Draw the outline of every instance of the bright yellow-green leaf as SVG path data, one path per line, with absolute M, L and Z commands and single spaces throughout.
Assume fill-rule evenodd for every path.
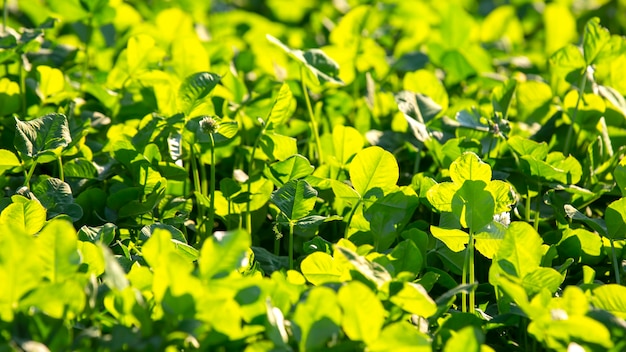
M 352 281 L 341 287 L 338 293 L 339 304 L 343 310 L 342 327 L 348 337 L 352 340 L 358 340 L 368 342 L 375 341 L 378 337 L 385 320 L 386 312 L 382 304 L 374 292 L 364 284 L 358 281 Z
M 469 237 L 468 233 L 458 229 L 447 229 L 431 225 L 430 230 L 434 237 L 440 240 L 451 250 L 455 252 L 459 252 L 465 249 L 465 245 L 467 245 L 469 241 Z

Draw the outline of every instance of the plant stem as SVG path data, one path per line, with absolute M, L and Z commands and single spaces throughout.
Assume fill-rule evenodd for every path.
M 209 135 L 211 142 L 211 154 L 210 177 L 210 200 L 209 213 L 208 234 L 209 236 L 213 233 L 215 210 L 215 191 L 216 183 L 215 150 L 214 139 L 212 134 Z
M 289 222 L 289 246 L 288 250 L 289 256 L 289 269 L 292 270 L 294 269 L 294 265 L 293 252 L 294 250 L 293 245 L 294 229 L 294 225 L 290 220 Z
M 200 179 L 196 157 L 195 152 L 194 145 L 190 145 L 190 159 L 191 163 L 192 173 L 194 184 L 194 190 L 199 193 L 201 193 L 201 186 Z M 196 218 L 196 232 L 200 235 L 197 237 L 203 238 L 202 224 L 202 219 L 204 215 L 204 207 L 200 201 L 197 201 L 197 209 L 198 207 Z
M 528 224 L 529 223 L 531 218 L 530 215 L 531 207 L 531 203 L 530 188 L 531 187 L 527 186 L 527 190 L 525 206 L 525 220 Z
M 535 231 L 538 231 L 540 216 L 541 200 L 542 202 L 541 191 L 541 184 L 539 184 L 538 187 L 538 194 L 536 200 L 536 209 L 534 221 L 534 224 L 533 224 Z
M 58 163 L 59 173 L 59 177 L 61 181 L 64 181 L 64 173 L 62 159 L 60 155 L 57 159 Z
M 616 284 L 621 285 L 621 273 L 620 266 L 618 263 L 617 257 L 616 253 L 613 239 L 609 239 L 610 241 L 612 255 L 612 259 L 615 273 Z
M 316 145 L 318 156 L 319 165 L 322 165 L 324 162 L 323 153 L 320 139 L 319 134 L 317 120 L 313 111 L 309 96 L 308 95 L 306 84 L 304 78 L 304 68 L 301 64 L 300 70 L 300 74 L 302 89 L 311 122 L 311 127 Z
M 30 181 L 35 170 L 37 164 L 36 160 L 33 160 L 33 164 L 31 166 L 27 175 L 24 183 L 23 186 L 30 188 Z
M 19 68 L 21 96 L 22 114 L 22 118 L 25 118 L 27 113 L 27 109 L 26 88 L 26 69 L 24 66 L 25 55 L 21 55 L 20 58 L 21 62 L 20 60 Z
M 7 1 L 8 0 L 4 0 L 3 3 L 3 27 L 2 25 L 3 30 L 3 34 L 7 33 L 8 12 Z
M 361 202 L 360 198 L 355 205 L 350 211 L 347 217 L 346 222 L 346 226 L 344 232 L 344 238 L 348 239 L 348 234 L 352 218 L 358 207 L 361 203 Z
M 587 81 L 587 74 L 586 69 L 582 76 L 580 85 L 579 86 L 578 98 L 573 112 L 571 118 L 571 123 L 569 127 L 564 147 L 564 155 L 569 155 L 569 151 L 574 130 L 574 126 L 576 122 L 576 119 L 579 108 L 579 106 L 583 96 Z
M 467 275 L 469 264 L 469 244 L 466 249 L 466 253 L 464 261 L 464 263 L 462 271 L 462 286 L 466 286 L 468 279 L 468 275 Z M 465 313 L 467 312 L 467 293 L 464 291 L 462 291 L 462 312 Z
M 469 271 L 469 283 L 472 284 L 475 282 L 474 254 L 474 232 L 470 231 L 469 235 L 468 254 L 467 252 L 468 257 Z M 473 289 L 469 292 L 469 312 L 473 314 L 475 311 L 475 293 Z

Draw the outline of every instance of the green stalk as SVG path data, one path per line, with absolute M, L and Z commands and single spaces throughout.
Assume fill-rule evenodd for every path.
M 4 0 L 3 3 L 3 33 L 7 33 L 8 12 L 7 1 L 7 0 Z
M 467 275 L 469 264 L 469 254 L 470 250 L 469 247 L 469 243 L 466 249 L 466 254 L 462 271 L 462 284 L 464 287 L 467 283 L 468 279 L 468 273 Z M 462 312 L 465 313 L 467 312 L 467 294 L 464 290 L 462 293 Z
M 25 118 L 27 114 L 27 109 L 26 88 L 26 72 L 23 63 L 24 58 L 20 57 L 19 69 L 20 81 L 21 96 L 22 114 L 22 118 Z
M 252 231 L 252 223 L 250 207 L 251 199 L 251 190 L 252 176 L 254 161 L 255 154 L 261 137 L 265 132 L 266 127 L 264 126 L 262 131 L 257 137 L 253 146 L 249 163 L 248 170 L 248 177 L 247 188 L 248 198 L 246 202 L 246 227 L 251 235 Z
M 570 125 L 568 131 L 564 147 L 564 155 L 569 155 L 569 151 L 573 134 L 574 127 L 579 107 L 581 101 L 586 87 L 587 79 L 586 69 L 582 76 L 580 85 L 579 86 L 579 95 L 572 116 L 572 120 Z
M 311 127 L 316 145 L 318 156 L 318 161 L 321 166 L 324 162 L 323 153 L 320 139 L 318 127 L 317 120 L 313 111 L 309 96 L 308 95 L 306 84 L 304 78 L 304 66 L 301 65 L 300 70 L 300 74 L 302 89 L 305 100 L 307 106 L 307 110 L 309 114 L 311 122 Z
M 291 221 L 289 221 L 289 246 L 288 250 L 289 256 L 289 266 L 290 270 L 294 270 L 294 263 L 293 254 L 294 250 L 293 246 L 294 230 L 294 223 Z
M 612 255 L 612 259 L 615 273 L 616 284 L 621 285 L 621 273 L 620 266 L 618 263 L 617 257 L 616 253 L 613 239 L 609 239 L 610 241 Z
M 194 184 L 194 188 L 197 192 L 201 192 L 201 184 L 200 179 L 196 157 L 194 147 L 194 145 L 190 145 L 190 159 L 191 163 L 192 173 Z M 202 228 L 202 218 L 205 212 L 204 207 L 201 202 L 197 201 L 197 205 L 198 209 L 196 219 L 196 227 L 197 225 L 196 231 L 201 239 L 203 238 L 202 233 L 203 233 Z
M 468 254 L 467 252 L 468 257 L 469 271 L 469 283 L 473 284 L 475 281 L 474 255 L 474 235 L 473 231 L 470 231 L 469 235 Z M 473 314 L 475 313 L 475 291 L 471 290 L 469 294 L 469 312 Z
M 531 219 L 530 217 L 531 205 L 531 201 L 530 190 L 529 186 L 527 186 L 527 190 L 525 206 L 525 219 L 527 223 L 529 223 Z
M 535 231 L 538 231 L 540 216 L 541 198 L 541 184 L 538 185 L 538 190 L 539 192 L 536 199 L 536 209 L 534 221 L 534 227 Z
M 215 206 L 215 191 L 216 183 L 215 150 L 214 139 L 212 134 L 209 135 L 211 142 L 211 154 L 210 177 L 210 200 L 209 213 L 208 236 L 212 235 L 213 231 L 214 224 Z
M 30 188 L 30 181 L 36 168 L 37 162 L 36 160 L 33 160 L 33 164 L 31 166 L 27 175 L 24 183 L 23 186 Z
M 344 238 L 348 239 L 348 234 L 352 218 L 358 207 L 361 203 L 361 200 L 359 200 L 351 210 L 348 215 L 346 221 L 346 227 L 344 231 Z
M 64 181 L 64 173 L 62 159 L 60 155 L 57 159 L 58 163 L 59 173 L 59 178 L 62 180 L 60 181 Z

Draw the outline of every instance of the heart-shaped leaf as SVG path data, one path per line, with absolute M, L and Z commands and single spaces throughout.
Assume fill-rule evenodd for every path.
M 607 208 L 605 212 L 605 217 L 607 232 L 608 237 L 614 240 L 618 239 L 622 239 L 626 238 L 626 196 L 620 199 L 611 203 Z

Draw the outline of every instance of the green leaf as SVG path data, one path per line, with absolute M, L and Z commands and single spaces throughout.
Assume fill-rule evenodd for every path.
M 543 254 L 542 245 L 543 241 L 539 235 L 532 226 L 524 222 L 512 222 L 508 228 L 497 254 L 495 261 L 506 273 L 521 278 L 539 268 Z
M 172 243 L 173 243 L 176 252 L 189 261 L 192 262 L 198 259 L 199 254 L 198 250 L 188 245 L 183 233 L 179 230 L 171 225 L 159 223 L 155 223 L 150 225 L 143 227 L 140 232 L 144 241 L 148 240 L 157 229 L 164 230 L 170 233 Z
M 335 245 L 335 253 L 339 254 L 352 264 L 353 267 L 367 279 L 373 283 L 379 288 L 392 279 L 388 271 L 378 263 L 370 261 L 347 248 L 339 245 Z
M 398 108 L 403 114 L 408 123 L 411 130 L 416 139 L 422 142 L 429 140 L 432 138 L 429 130 L 426 124 L 433 120 L 443 109 L 434 101 L 429 97 L 420 93 L 416 94 L 408 91 L 402 91 L 395 96 L 395 98 Z
M 267 123 L 270 123 L 277 126 L 282 124 L 286 122 L 293 114 L 295 110 L 296 106 L 296 102 L 290 89 L 288 83 L 283 83 L 281 87 L 274 103 L 269 114 L 269 118 Z
M 600 219 L 592 219 L 586 216 L 580 212 L 570 204 L 565 204 L 564 209 L 567 216 L 575 220 L 581 221 L 592 229 L 596 231 L 603 236 L 608 236 L 608 231 L 607 226 L 604 220 Z
M 622 195 L 622 196 L 626 196 L 626 158 L 623 158 L 615 168 L 613 174 L 613 175 Z
M 22 158 L 30 158 L 37 159 L 37 157 L 46 152 L 50 152 L 68 146 L 72 140 L 67 119 L 63 114 L 52 113 L 36 119 L 24 122 L 21 121 L 16 118 L 16 132 L 14 144 Z
M 437 312 L 437 306 L 435 302 L 421 285 L 409 282 L 391 282 L 389 285 L 390 301 L 404 310 L 408 312 L 422 317 L 427 318 L 433 315 Z
M 18 112 L 21 106 L 20 91 L 20 87 L 17 83 L 10 80 L 6 77 L 2 77 L 0 80 L 0 116 L 7 116 L 13 113 Z M 3 53 L 8 53 L 11 52 L 7 50 Z
M 0 215 L 0 224 L 11 229 L 17 233 L 24 233 L 29 235 L 33 235 L 39 232 L 45 224 L 46 218 L 46 210 L 38 200 L 29 200 L 23 196 L 15 195 L 11 197 L 13 202 L 4 209 Z
M 73 319 L 83 311 L 86 303 L 86 297 L 83 286 L 78 282 L 71 280 L 67 280 L 62 282 L 46 282 L 41 284 L 24 299 L 20 303 L 20 308 L 25 310 L 28 309 L 37 309 L 54 318 L 59 319 Z
M 626 319 L 626 287 L 621 285 L 613 284 L 606 284 L 593 289 L 591 298 L 591 302 L 596 308 L 603 309 L 620 318 Z
M 455 184 L 462 185 L 465 180 L 479 181 L 484 181 L 485 184 L 491 181 L 492 174 L 491 167 L 487 164 L 481 161 L 479 157 L 472 152 L 466 152 L 452 163 L 450 167 L 450 177 Z
M 314 168 L 305 157 L 299 154 L 295 154 L 284 160 L 273 163 L 263 170 L 264 175 L 275 183 L 279 188 L 291 180 L 295 180 L 303 178 L 313 173 Z
M 481 254 L 487 258 L 492 259 L 497 253 L 499 249 L 506 232 L 506 227 L 499 223 L 494 221 L 485 227 L 481 229 L 479 233 L 474 236 L 475 240 L 475 247 Z
M 308 215 L 314 207 L 317 199 L 317 191 L 304 180 L 291 180 L 272 194 L 271 199 L 289 220 L 298 220 Z
M 533 296 L 546 288 L 551 294 L 555 293 L 563 282 L 564 276 L 552 268 L 538 267 L 533 271 L 524 276 L 521 283 L 529 296 Z
M 529 139 L 523 138 L 519 136 L 513 136 L 507 140 L 509 147 L 511 147 L 514 152 L 520 156 L 524 156 L 529 155 L 538 160 L 545 160 L 548 154 L 549 150 L 548 146 L 545 142 L 539 143 Z
M 397 162 L 394 156 L 378 146 L 366 148 L 357 153 L 350 165 L 350 179 L 355 190 L 364 198 L 369 191 L 378 192 L 382 195 L 386 193 L 395 187 L 399 177 L 399 170 Z
M 300 351 L 321 349 L 332 337 L 339 334 L 342 317 L 342 313 L 339 304 L 337 294 L 331 289 L 327 287 L 319 286 L 311 289 L 304 301 L 300 301 L 296 306 L 295 311 L 291 320 L 294 325 L 292 325 L 295 339 L 299 342 Z
M 41 284 L 42 276 L 41 266 L 38 260 L 33 260 L 32 251 L 35 247 L 35 238 L 20 232 L 15 231 L 10 227 L 0 221 L 0 264 L 0 279 L 3 284 L 3 288 L 0 292 L 0 318 L 7 323 L 13 320 L 14 311 L 20 299 L 27 293 Z
M 481 352 L 481 346 L 485 341 L 485 337 L 483 333 L 477 327 L 470 325 L 461 329 L 457 332 L 452 334 L 452 336 L 446 343 L 445 347 L 443 351 L 446 352 L 464 351 L 471 352 Z
M 381 331 L 379 338 L 375 341 L 368 344 L 368 351 L 375 352 L 399 351 L 432 352 L 432 343 L 429 337 L 415 328 L 415 326 L 407 322 L 403 321 L 390 324 Z
M 186 115 L 192 112 L 215 87 L 216 87 L 220 80 L 220 76 L 216 74 L 207 72 L 198 72 L 186 78 L 179 90 L 177 100 L 177 108 Z
M 586 23 L 583 36 L 583 52 L 586 64 L 591 65 L 603 48 L 610 40 L 611 35 L 608 30 L 600 25 L 600 19 L 596 17 L 592 18 Z
M 469 237 L 468 233 L 458 229 L 448 229 L 435 226 L 431 224 L 430 229 L 433 236 L 441 241 L 451 250 L 455 252 L 459 252 L 465 249 L 465 245 L 469 244 Z
M 607 230 L 607 237 L 614 240 L 626 238 L 626 196 L 616 201 L 610 203 L 605 212 L 605 218 Z
M 476 181 L 470 180 L 466 180 L 461 188 L 457 190 L 453 197 L 451 206 L 453 214 L 459 219 L 462 226 L 470 229 L 471 232 L 475 232 L 490 223 L 493 219 L 495 204 L 492 194 L 485 189 L 486 183 L 481 180 Z
M 343 312 L 342 327 L 347 336 L 352 340 L 356 340 L 368 342 L 372 342 L 377 339 L 381 331 L 387 313 L 382 304 L 375 294 L 364 284 L 357 281 L 352 281 L 341 287 L 338 293 L 338 300 Z
M 426 195 L 429 202 L 434 208 L 441 212 L 452 212 L 452 201 L 456 192 L 459 187 L 451 182 L 445 182 L 433 185 L 427 192 Z
M 271 161 L 278 160 L 284 160 L 298 153 L 297 142 L 295 138 L 272 132 L 262 134 L 259 145 L 264 153 L 266 154 Z
M 344 270 L 332 256 L 324 252 L 314 252 L 306 257 L 302 262 L 300 266 L 302 273 L 307 280 L 314 285 L 320 285 L 331 282 L 343 282 L 342 278 L 344 275 Z
M 47 209 L 48 217 L 51 218 L 61 214 L 65 214 L 71 217 L 73 221 L 78 221 L 83 215 L 82 207 L 75 203 L 72 195 L 72 191 L 69 185 L 59 179 L 50 177 L 40 177 L 37 182 L 33 184 L 32 191 L 37 197 L 43 206 Z
M 2 175 L 6 170 L 10 170 L 21 165 L 20 161 L 14 153 L 8 150 L 4 149 L 0 149 L 0 175 Z
M 251 239 L 250 234 L 246 231 L 238 228 L 237 230 L 224 232 L 222 231 L 215 232 L 213 236 L 206 240 L 200 251 L 199 265 L 201 277 L 207 280 L 215 279 L 218 275 L 227 274 L 242 267 L 248 259 L 248 250 L 251 245 Z
M 269 42 L 277 46 L 302 65 L 304 65 L 317 81 L 316 83 L 320 83 L 329 82 L 334 84 L 343 85 L 343 82 L 338 77 L 339 67 L 337 63 L 320 49 L 311 49 L 304 51 L 291 49 L 279 40 L 268 33 L 266 36 Z
M 393 266 L 396 275 L 402 272 L 408 272 L 417 276 L 420 272 L 424 263 L 424 259 L 421 252 L 413 241 L 409 240 L 404 240 L 396 245 L 390 253 L 386 255 Z
M 77 247 L 78 242 L 76 232 L 70 222 L 63 220 L 51 220 L 38 235 L 36 243 L 38 257 L 40 261 L 42 274 L 45 277 L 51 282 L 61 282 L 71 277 L 77 272 L 81 259 Z
M 326 134 L 322 137 L 323 145 L 326 155 L 330 155 L 329 161 L 339 167 L 346 168 L 356 154 L 363 149 L 363 144 L 364 140 L 362 134 L 354 128 L 349 126 L 338 125 L 333 127 L 332 136 L 331 134 L 332 141 L 325 139 L 330 135 Z

